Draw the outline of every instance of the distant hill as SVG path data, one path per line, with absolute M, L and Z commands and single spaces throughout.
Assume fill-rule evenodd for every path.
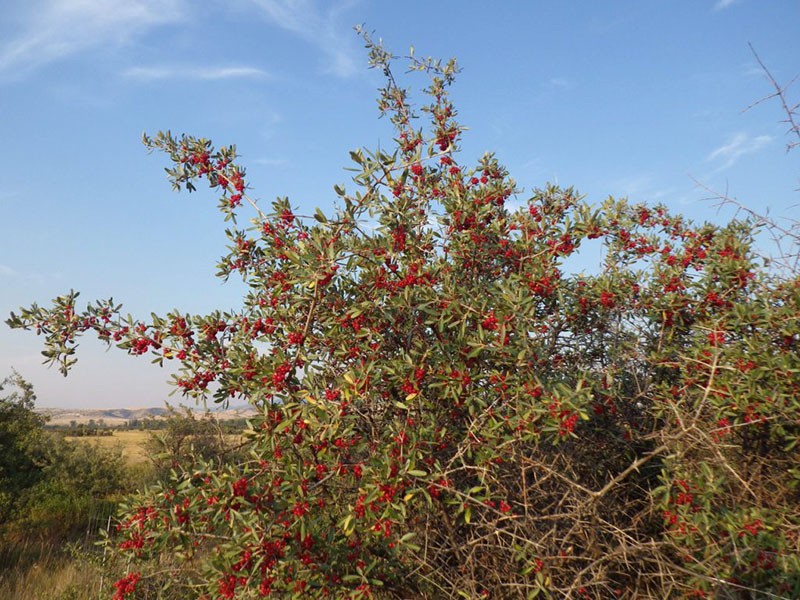
M 123 408 L 101 409 L 59 408 L 46 408 L 36 409 L 37 413 L 47 416 L 49 425 L 62 426 L 69 426 L 73 421 L 77 424 L 87 424 L 91 421 L 98 423 L 102 420 L 104 425 L 113 427 L 123 425 L 132 420 L 139 420 L 164 418 L 169 412 L 166 408 L 153 407 L 149 408 L 127 409 Z M 247 407 L 215 411 L 210 411 L 216 419 L 226 420 L 251 417 L 256 414 L 255 408 Z M 196 414 L 203 414 L 203 410 L 193 409 Z

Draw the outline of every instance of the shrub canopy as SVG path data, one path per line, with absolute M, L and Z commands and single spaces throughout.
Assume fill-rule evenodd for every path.
M 76 292 L 11 316 L 10 326 L 34 329 L 45 337 L 47 359 L 68 371 L 78 336 L 89 331 L 131 353 L 181 363 L 175 383 L 185 396 L 222 403 L 242 398 L 261 410 L 247 434 L 248 457 L 231 466 L 203 462 L 132 498 L 109 545 L 132 558 L 131 574 L 117 583 L 118 598 L 167 581 L 183 594 L 217 598 L 284 597 L 575 598 L 747 597 L 752 589 L 782 597 L 800 597 L 800 518 L 798 498 L 800 284 L 796 270 L 773 271 L 754 249 L 755 222 L 733 221 L 724 226 L 691 223 L 662 206 L 634 205 L 616 198 L 590 204 L 574 190 L 549 185 L 524 197 L 495 156 L 487 154 L 472 167 L 457 162 L 462 130 L 447 92 L 457 72 L 456 64 L 411 58 L 411 70 L 428 74 L 427 103 L 417 109 L 393 76 L 391 54 L 365 36 L 371 63 L 387 76 L 377 102 L 397 131 L 393 150 L 352 152 L 354 191 L 335 186 L 339 206 L 333 214 L 299 215 L 286 198 L 264 213 L 252 197 L 234 147 L 215 148 L 209 140 L 160 133 L 143 141 L 170 157 L 169 179 L 177 190 L 207 184 L 219 194 L 230 246 L 219 264 L 220 277 L 241 276 L 249 288 L 239 311 L 196 316 L 176 312 L 142 321 L 122 317 L 119 304 L 100 300 L 79 311 Z M 583 251 L 581 261 L 599 249 L 595 269 L 576 275 L 564 265 Z M 248 229 L 237 226 L 248 203 L 255 212 Z

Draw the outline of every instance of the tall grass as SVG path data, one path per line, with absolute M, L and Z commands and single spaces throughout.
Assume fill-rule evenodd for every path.
M 24 528 L 19 526 L 5 527 L 0 533 L 0 600 L 94 600 L 110 596 L 108 579 L 103 581 L 102 551 L 95 545 L 100 529 L 108 528 L 115 506 L 107 502 L 98 502 L 88 508 L 88 512 L 81 514 L 53 515 L 54 519 L 63 518 L 62 527 L 45 529 L 41 527 Z
M 60 544 L 56 545 L 43 541 L 25 541 L 18 547 L 0 550 L 0 591 L 0 598 L 11 600 L 96 600 L 102 596 L 100 568 L 89 561 L 64 553 Z M 12 568 L 5 568 L 10 562 L 15 564 Z

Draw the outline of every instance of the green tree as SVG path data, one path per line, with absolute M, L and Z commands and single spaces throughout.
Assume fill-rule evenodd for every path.
M 107 517 L 115 512 L 116 506 L 123 496 L 131 491 L 126 468 L 120 449 L 102 448 L 91 443 L 66 441 L 60 433 L 45 431 L 40 438 L 36 448 L 31 452 L 40 471 L 39 478 L 35 484 L 20 491 L 12 528 L 27 537 L 35 536 L 52 541 L 66 540 L 83 533 L 90 527 L 96 530 L 107 525 Z
M 35 396 L 32 386 L 16 372 L 14 372 L 0 383 L 0 393 L 5 393 L 0 398 L 0 484 L 0 525 L 8 520 L 14 509 L 21 492 L 37 483 L 41 477 L 41 469 L 34 457 L 33 450 L 41 439 L 43 427 L 46 421 L 44 417 L 34 412 Z
M 121 495 L 128 491 L 123 460 L 119 450 L 105 450 L 86 444 L 77 444 L 66 441 L 60 433 L 45 430 L 46 419 L 34 411 L 36 396 L 30 384 L 15 372 L 3 381 L 0 390 L 7 392 L 0 401 L 0 524 L 25 536 L 35 534 L 51 538 L 63 538 L 83 529 L 99 511 L 108 516 Z

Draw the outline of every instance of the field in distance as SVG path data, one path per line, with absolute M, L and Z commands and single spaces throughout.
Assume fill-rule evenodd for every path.
M 65 439 L 74 441 L 80 443 L 92 444 L 103 448 L 114 448 L 121 447 L 123 459 L 129 464 L 138 464 L 148 461 L 148 456 L 145 447 L 145 443 L 150 439 L 152 432 L 148 430 L 116 430 L 113 435 L 105 436 L 65 436 Z
M 168 416 L 185 414 L 183 408 L 177 409 L 172 413 L 165 408 L 113 409 L 57 409 L 36 409 L 38 413 L 48 417 L 47 427 L 62 431 L 66 439 L 80 443 L 95 445 L 101 448 L 121 448 L 123 458 L 129 464 L 134 465 L 147 462 L 151 459 L 146 448 L 147 442 L 163 428 Z M 222 426 L 225 444 L 236 444 L 239 440 L 238 429 L 244 426 L 244 420 L 256 415 L 255 409 L 248 407 L 211 411 L 207 413 Z M 201 418 L 206 414 L 203 410 L 193 409 L 194 417 Z M 231 430 L 230 426 L 234 427 L 236 431 Z M 237 420 L 241 422 L 234 425 Z

